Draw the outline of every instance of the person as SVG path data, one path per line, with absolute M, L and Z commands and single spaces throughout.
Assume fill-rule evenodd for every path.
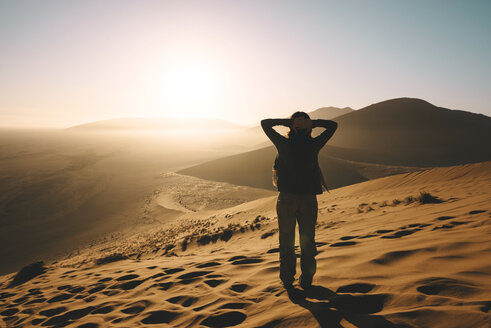
M 335 121 L 319 119 L 311 120 L 308 114 L 304 112 L 296 112 L 288 119 L 265 119 L 260 122 L 265 133 L 275 146 L 278 152 L 278 157 L 276 162 L 277 174 L 277 186 L 279 193 L 276 206 L 279 230 L 280 277 L 284 287 L 288 290 L 292 288 L 296 273 L 295 236 L 295 227 L 298 220 L 301 254 L 300 258 L 301 272 L 299 280 L 300 286 L 304 289 L 308 289 L 311 285 L 316 269 L 316 263 L 315 256 L 317 252 L 315 242 L 315 227 L 318 213 L 317 194 L 322 194 L 322 174 L 318 162 L 318 155 L 320 150 L 332 136 L 338 127 Z M 286 137 L 275 131 L 272 127 L 282 125 L 290 128 Z M 311 134 L 314 127 L 322 127 L 326 129 L 314 139 Z

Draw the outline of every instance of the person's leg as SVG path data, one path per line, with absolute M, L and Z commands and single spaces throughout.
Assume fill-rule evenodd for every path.
M 294 245 L 295 241 L 296 211 L 295 203 L 292 198 L 280 193 L 277 202 L 277 210 L 279 230 L 280 272 L 280 278 L 282 281 L 284 286 L 288 288 L 292 285 L 296 271 L 296 259 Z
M 311 197 L 306 197 L 300 202 L 298 215 L 300 243 L 301 249 L 301 267 L 302 273 L 300 279 L 300 285 L 304 288 L 310 287 L 314 275 L 316 271 L 316 262 L 315 257 L 317 252 L 315 242 L 315 227 L 317 219 L 318 208 L 316 196 L 314 195 Z

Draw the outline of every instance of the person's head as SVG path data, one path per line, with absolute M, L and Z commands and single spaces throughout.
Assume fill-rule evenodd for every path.
M 311 128 L 307 128 L 305 122 L 306 124 L 306 121 L 311 119 L 307 113 L 300 111 L 296 111 L 298 112 L 293 113 L 290 118 L 291 122 L 290 123 L 290 129 L 288 133 L 288 138 L 293 138 L 295 135 L 300 134 L 310 137 L 311 137 Z

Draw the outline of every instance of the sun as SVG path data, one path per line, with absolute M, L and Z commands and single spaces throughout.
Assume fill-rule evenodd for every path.
M 157 68 L 153 69 L 148 88 L 151 94 L 153 101 L 152 107 L 155 114 L 164 114 L 165 116 L 181 118 L 190 118 L 209 117 L 213 116 L 221 106 L 223 95 L 223 73 L 217 65 L 213 65 L 209 61 L 201 60 L 180 59 L 180 60 L 169 61 Z
M 177 67 L 172 70 L 169 75 L 165 78 L 164 91 L 165 96 L 174 108 L 185 111 L 190 114 L 199 114 L 200 105 L 206 107 L 216 99 L 217 95 L 217 82 L 213 72 L 207 71 L 206 68 L 193 65 L 186 65 L 188 66 Z

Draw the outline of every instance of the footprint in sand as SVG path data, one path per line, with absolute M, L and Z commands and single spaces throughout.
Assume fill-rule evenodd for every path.
M 39 295 L 37 296 L 43 295 L 42 290 L 41 292 L 40 288 L 32 288 L 34 289 L 29 289 L 28 291 L 28 295 Z
M 386 235 L 381 237 L 381 238 L 388 239 L 394 239 L 399 238 L 410 235 L 418 231 L 423 230 L 419 228 L 413 229 L 407 229 L 404 227 L 401 228 L 401 230 L 397 231 L 394 233 L 390 235 Z
M 469 214 L 472 215 L 486 212 L 486 210 L 472 210 L 474 211 L 470 211 Z
M 123 283 L 114 285 L 108 288 L 112 289 L 131 290 L 135 288 L 145 281 L 147 280 L 145 279 L 141 279 L 143 280 L 133 280 Z
M 388 265 L 392 264 L 392 263 L 410 256 L 418 252 L 417 250 L 409 250 L 405 251 L 395 251 L 386 253 L 382 255 L 376 259 L 372 260 L 371 262 L 381 265 Z
M 383 234 L 392 232 L 395 230 L 385 230 L 381 229 L 383 230 L 377 230 L 376 233 L 379 234 Z
M 177 283 L 184 284 L 189 284 L 194 282 L 199 278 L 212 272 L 210 271 L 193 271 L 195 272 L 190 272 L 177 277 L 177 278 L 181 280 Z
M 5 299 L 5 298 L 9 298 L 17 295 L 14 293 L 3 292 L 1 293 L 0 294 L 0 298 Z
M 456 217 L 454 216 L 441 216 L 437 218 L 436 219 L 436 220 L 443 221 L 453 219 Z
M 149 312 L 145 318 L 141 320 L 142 323 L 147 324 L 152 324 L 169 323 L 171 322 L 179 316 L 181 315 L 181 313 L 172 311 L 161 310 L 159 311 L 155 311 Z
M 175 304 L 179 304 L 183 306 L 184 307 L 188 307 L 199 301 L 199 298 L 194 297 L 190 296 L 177 296 L 166 300 L 169 302 Z
M 61 294 L 53 297 L 46 302 L 51 303 L 63 301 L 69 299 L 74 295 L 70 294 L 64 293 L 66 294 Z
M 66 291 L 73 294 L 78 294 L 86 289 L 84 288 L 86 287 L 73 287 L 66 290 Z
M 444 224 L 446 225 L 437 226 L 432 229 L 432 231 L 443 229 L 450 229 L 454 227 L 455 226 L 448 224 Z
M 34 299 L 24 304 L 27 304 L 25 305 L 33 304 L 42 303 L 46 301 L 47 299 L 43 297 L 39 297 L 41 298 Z
M 46 319 L 43 318 L 37 318 L 35 319 L 34 319 L 30 322 L 34 325 L 37 325 L 41 323 Z
M 8 317 L 12 316 L 20 311 L 16 308 L 11 308 L 6 310 L 5 310 L 1 312 L 0 311 L 0 315 Z
M 23 296 L 21 297 L 14 300 L 13 299 L 13 303 L 19 304 L 26 303 L 24 302 L 28 301 L 29 298 L 27 296 Z
M 91 314 L 106 314 L 112 312 L 114 310 L 114 306 L 109 305 L 105 305 L 97 308 L 92 311 Z
M 115 280 L 120 281 L 132 280 L 139 277 L 139 275 L 135 274 L 131 274 L 127 275 L 120 277 Z
M 245 284 L 235 284 L 231 286 L 230 289 L 236 292 L 240 292 L 238 293 L 244 292 L 248 287 L 249 289 L 249 285 Z
M 444 278 L 436 277 L 423 280 L 420 282 L 422 285 L 416 288 L 420 292 L 427 295 L 437 295 L 453 297 L 465 297 L 473 294 L 477 291 L 474 285 L 463 281 L 449 278 Z
M 373 234 L 369 234 L 367 235 L 366 235 L 358 237 L 358 239 L 364 239 L 369 238 L 376 237 L 379 235 Z
M 371 291 L 375 286 L 374 284 L 364 283 L 353 283 L 355 284 L 350 284 L 342 286 L 339 287 L 336 291 L 336 293 L 367 293 Z
M 241 256 L 241 255 L 239 256 L 234 256 L 227 261 L 229 262 L 233 262 L 239 260 L 248 258 L 245 256 Z
M 77 320 L 87 315 L 95 309 L 94 305 L 88 307 L 70 311 L 60 315 L 54 316 L 49 319 L 41 324 L 44 326 L 65 326 L 69 324 L 74 320 Z
M 99 283 L 106 282 L 112 280 L 112 278 L 108 277 L 104 278 L 98 280 Z
M 209 262 L 201 264 L 200 264 L 195 267 L 200 268 L 205 268 L 210 267 L 217 266 L 221 265 L 221 263 L 215 262 Z
M 160 283 L 156 284 L 160 290 L 164 290 L 164 291 L 169 289 L 175 284 L 172 282 L 166 282 L 164 283 Z
M 192 309 L 193 311 L 197 312 L 202 311 L 202 310 L 211 306 L 217 303 L 216 299 L 215 301 L 210 302 L 206 304 Z
M 150 277 L 150 279 L 154 279 L 167 275 L 164 273 L 158 273 Z
M 93 302 L 96 298 L 96 296 L 94 295 L 90 296 L 86 296 L 88 297 L 84 298 L 84 301 L 88 303 Z M 111 294 L 106 294 L 104 291 L 103 294 L 104 292 L 107 296 L 112 296 L 112 294 L 110 295 Z
M 347 240 L 349 240 L 359 237 L 357 236 L 343 236 L 345 237 L 341 237 L 340 240 L 345 240 L 343 241 Z
M 330 247 L 341 247 L 355 245 L 358 243 L 354 241 L 344 241 L 346 242 L 341 242 L 335 243 L 330 245 Z
M 58 308 L 53 308 L 42 311 L 39 312 L 39 314 L 43 316 L 50 317 L 57 315 L 61 313 L 66 312 L 67 308 L 65 307 L 56 307 Z
M 102 284 L 103 285 L 101 285 L 94 287 L 86 292 L 90 293 L 88 294 L 93 294 L 98 292 L 106 288 L 106 286 Z
M 96 323 L 85 323 L 76 327 L 79 328 L 96 328 L 100 327 L 100 325 Z
M 232 262 L 232 263 L 230 264 L 235 265 L 252 264 L 259 263 L 263 262 L 263 259 L 257 258 L 244 258 Z
M 133 315 L 141 313 L 144 310 L 150 305 L 153 303 L 145 300 L 140 300 L 142 301 L 139 301 L 128 304 L 128 306 L 120 310 L 124 313 L 127 314 L 133 314 Z
M 470 223 L 469 221 L 451 221 L 450 224 L 455 226 L 460 225 L 462 225 Z
M 221 309 L 242 309 L 250 305 L 250 303 L 243 303 L 237 302 L 233 302 L 231 303 L 227 303 L 218 308 Z
M 172 274 L 186 270 L 183 268 L 173 268 L 171 269 L 167 269 L 163 271 L 167 274 Z
M 218 328 L 235 326 L 240 324 L 248 317 L 244 313 L 237 311 L 230 311 L 232 312 L 227 312 L 219 314 L 212 315 L 208 317 L 201 321 L 201 325 L 209 327 L 214 327 Z
M 205 283 L 209 286 L 214 288 L 215 287 L 223 283 L 224 282 L 226 281 L 222 279 L 207 279 L 209 280 L 205 280 L 204 283 Z
M 191 279 L 203 276 L 212 273 L 212 271 L 193 271 L 195 272 L 190 272 L 179 276 L 178 279 L 186 280 L 187 279 Z
M 65 290 L 73 287 L 70 285 L 63 285 L 58 287 L 57 286 L 57 290 Z
M 220 278 L 224 277 L 220 274 L 210 274 L 206 275 L 206 278 Z

